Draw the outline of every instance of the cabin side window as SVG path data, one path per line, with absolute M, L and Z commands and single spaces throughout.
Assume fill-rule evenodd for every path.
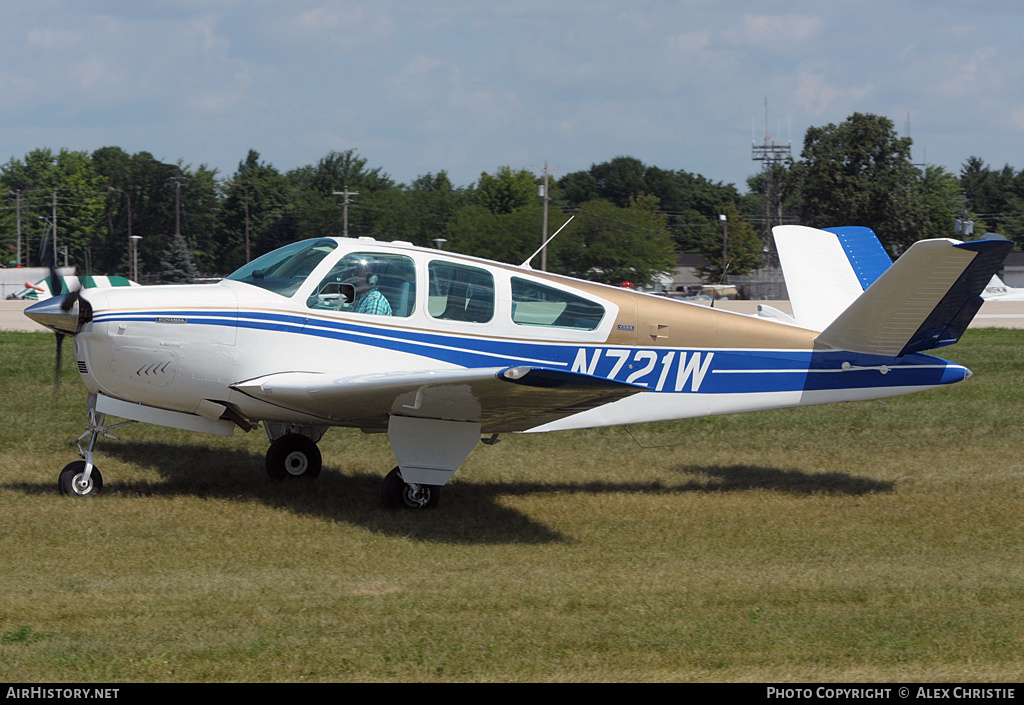
M 414 262 L 408 256 L 385 253 L 355 252 L 344 256 L 321 281 L 307 301 L 307 306 L 312 309 L 338 311 L 361 314 L 400 317 L 409 317 L 414 312 L 416 291 Z
M 605 313 L 604 306 L 576 295 L 528 280 L 512 277 L 512 314 L 513 322 L 519 325 L 552 327 L 591 331 L 598 328 Z
M 495 304 L 495 288 L 492 274 L 480 268 L 440 261 L 432 261 L 429 265 L 429 291 L 428 312 L 434 319 L 479 323 L 486 323 L 493 319 Z

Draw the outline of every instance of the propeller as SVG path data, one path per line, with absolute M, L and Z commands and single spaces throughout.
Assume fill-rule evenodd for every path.
M 66 334 L 56 329 L 56 354 L 54 378 L 54 391 L 55 399 L 60 386 L 60 376 L 62 361 L 62 353 L 63 341 Z M 51 294 L 55 297 L 61 296 L 64 287 L 51 255 L 48 259 L 49 275 L 49 283 Z M 78 303 L 82 286 L 80 284 L 74 291 L 70 291 L 62 297 L 59 306 L 62 313 L 68 313 Z

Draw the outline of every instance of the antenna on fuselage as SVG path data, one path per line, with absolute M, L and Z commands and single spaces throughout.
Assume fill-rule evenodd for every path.
M 720 278 L 719 285 L 724 284 L 724 280 L 726 276 L 729 266 L 732 262 L 726 262 L 721 276 Z M 714 304 L 718 297 L 718 289 L 713 290 L 712 302 L 710 307 L 714 309 Z
M 534 257 L 536 257 L 573 219 L 576 215 L 573 215 L 549 238 L 542 244 L 540 248 L 536 251 L 525 261 L 520 266 L 525 268 L 532 269 L 530 263 Z

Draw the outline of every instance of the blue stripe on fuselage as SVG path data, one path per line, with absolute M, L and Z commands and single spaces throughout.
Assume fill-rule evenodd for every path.
M 707 350 L 494 339 L 417 331 L 288 314 L 260 312 L 219 312 L 184 310 L 152 312 L 101 312 L 93 316 L 96 323 L 129 321 L 150 322 L 169 317 L 184 319 L 187 325 L 216 325 L 305 335 L 404 352 L 468 368 L 501 365 L 530 365 L 572 371 L 645 386 L 652 391 L 719 394 L 754 393 L 860 388 L 933 386 L 963 380 L 965 370 L 958 366 L 947 367 L 946 361 L 919 353 L 896 358 L 837 351 L 797 351 L 749 349 Z

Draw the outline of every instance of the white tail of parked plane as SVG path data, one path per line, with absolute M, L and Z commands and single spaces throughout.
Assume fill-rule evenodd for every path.
M 894 263 L 869 227 L 849 227 L 821 230 L 800 226 L 782 226 L 772 229 L 797 325 L 820 331 L 816 343 L 857 352 L 897 356 L 956 343 L 979 308 L 985 287 L 1013 244 L 993 241 L 960 242 L 949 238 L 917 241 Z
M 998 275 L 993 275 L 989 283 L 982 294 L 983 299 L 987 301 L 1024 301 L 1024 288 L 1008 287 Z

